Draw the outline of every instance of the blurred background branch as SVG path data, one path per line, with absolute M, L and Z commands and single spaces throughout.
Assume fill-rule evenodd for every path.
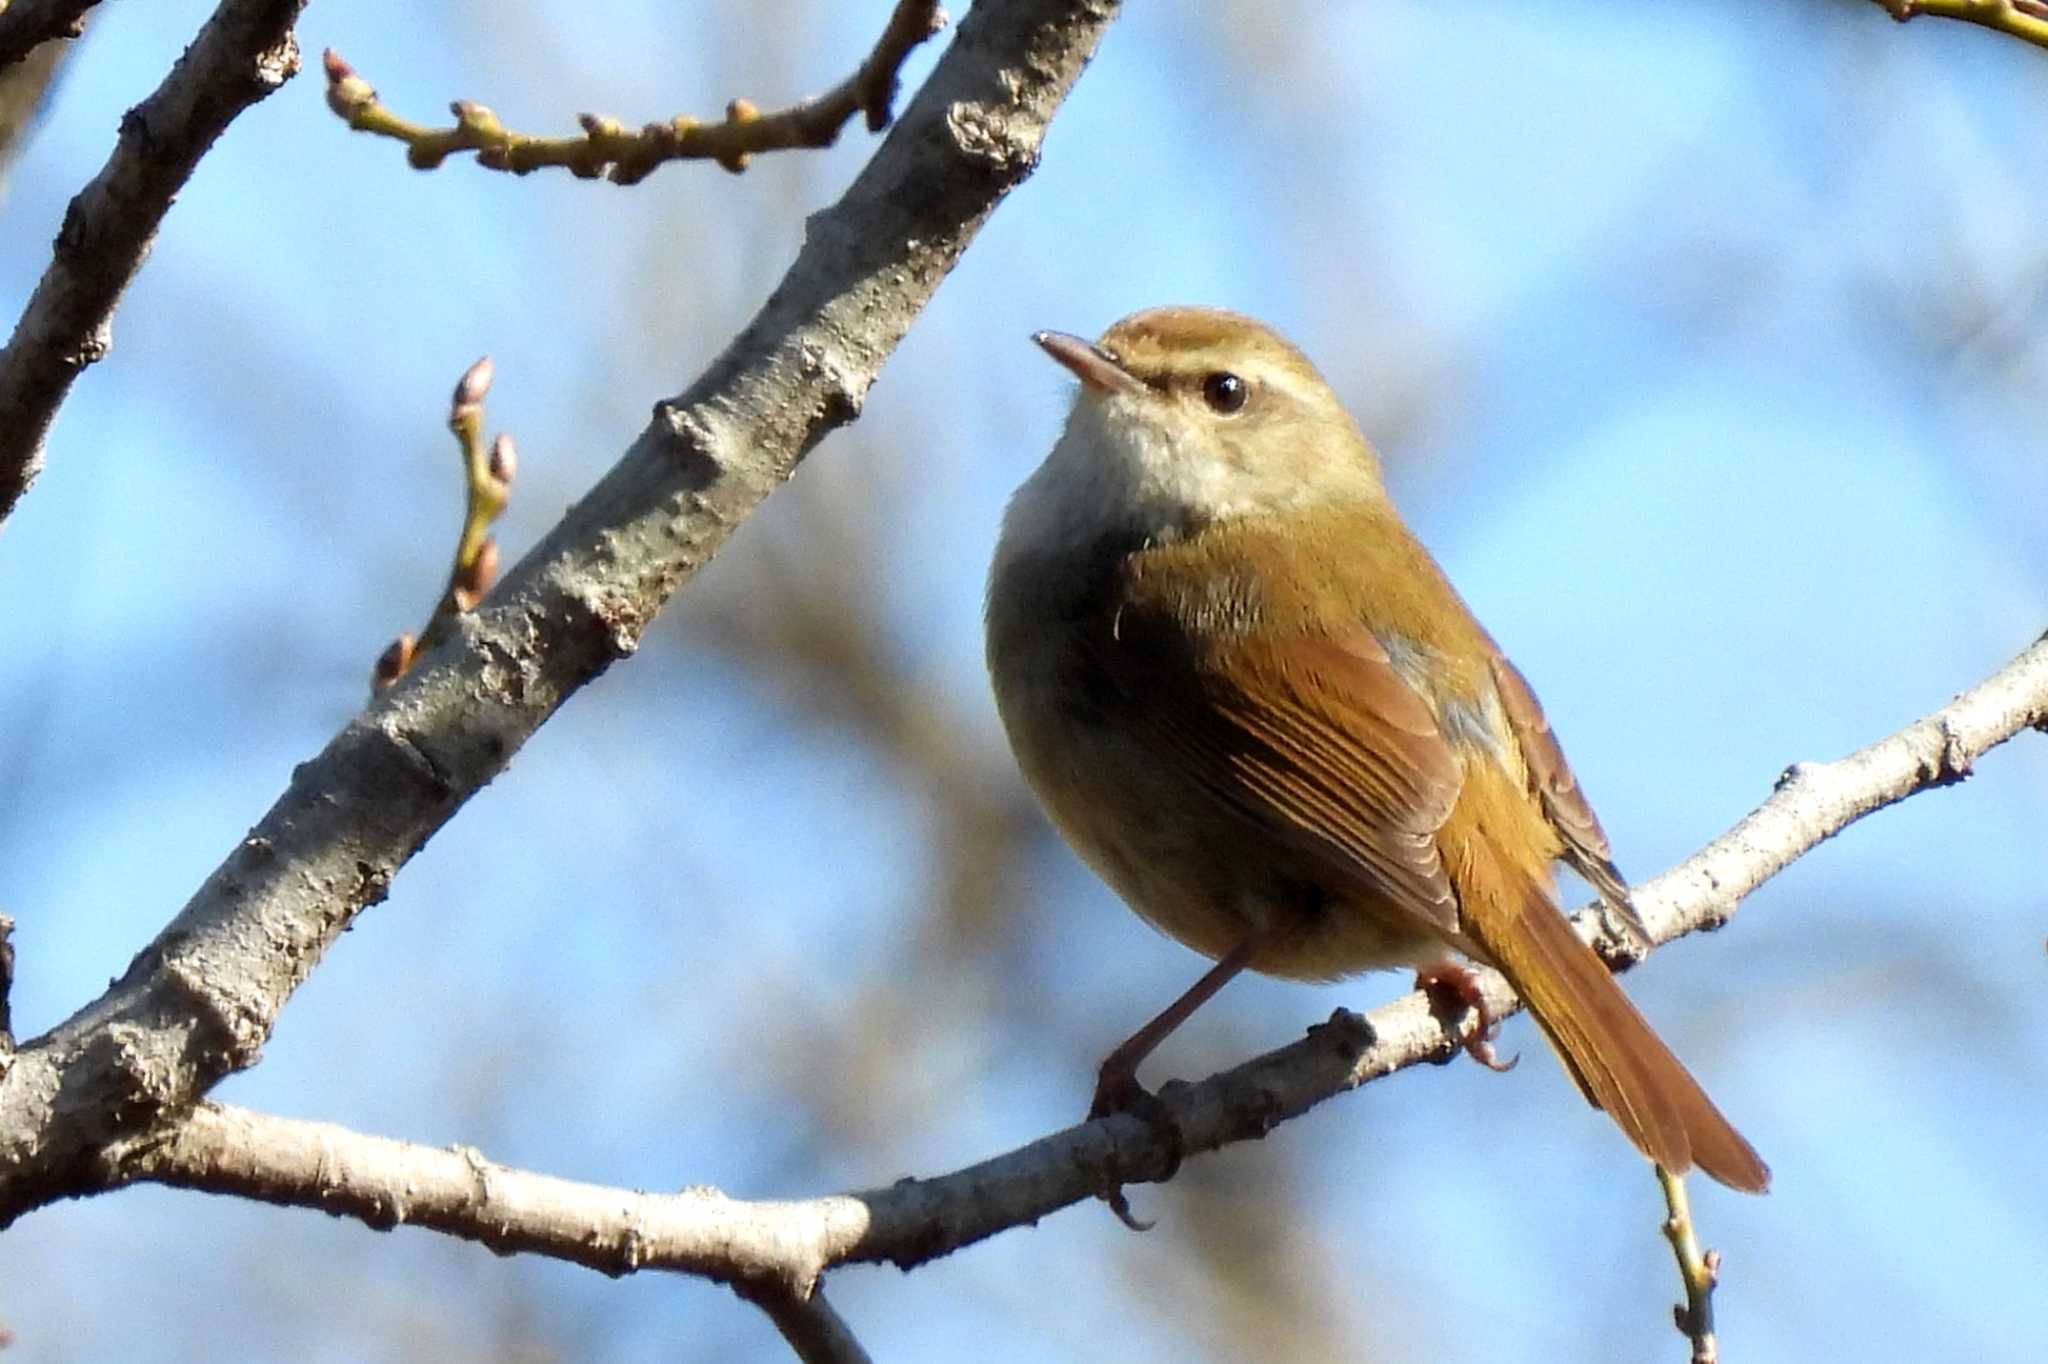
M 0 65 L 0 191 L 4 191 L 6 174 L 23 142 L 34 126 L 64 59 L 74 46 L 67 40 L 51 40 L 32 49 L 23 59 L 8 65 Z
M 12 0 L 0 8 L 0 72 L 20 61 L 44 45 L 78 37 L 84 31 L 85 15 L 99 0 Z M 54 59 L 55 51 L 39 55 Z

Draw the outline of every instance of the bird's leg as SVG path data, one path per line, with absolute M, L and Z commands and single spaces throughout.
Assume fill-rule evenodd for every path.
M 1477 971 L 1461 962 L 1447 959 L 1421 968 L 1416 972 L 1415 986 L 1438 1001 L 1453 1005 L 1452 1019 L 1469 1007 L 1476 1015 L 1475 1029 L 1462 1040 L 1463 1049 L 1477 1062 L 1497 1072 L 1510 1071 L 1519 1060 L 1518 1054 L 1502 1061 L 1494 1049 L 1491 1039 L 1499 1023 L 1486 1006 Z
M 1089 1114 L 1090 1120 L 1128 1109 L 1143 1091 L 1136 1078 L 1136 1067 L 1174 1030 L 1248 965 L 1264 937 L 1259 933 L 1247 935 L 1181 996 L 1112 1051 L 1102 1062 Z

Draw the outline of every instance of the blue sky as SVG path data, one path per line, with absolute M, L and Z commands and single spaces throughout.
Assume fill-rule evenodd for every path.
M 1132 308 L 1174 301 L 1232 305 L 1275 322 L 1319 361 L 1384 452 L 1397 499 L 1539 690 L 1632 876 L 1653 875 L 1735 821 L 1791 761 L 1837 756 L 1936 707 L 2048 628 L 2046 246 L 2048 55 L 1967 27 L 1810 0 L 1782 6 L 1133 6 L 1054 125 L 1039 174 L 1003 206 L 881 377 L 859 427 L 827 443 L 673 609 L 644 651 L 577 697 L 404 873 L 291 1004 L 264 1061 L 222 1097 L 621 1185 L 797 1196 L 956 1168 L 1073 1120 L 1097 1055 L 1199 971 L 1048 842 L 1032 856 L 1026 911 L 963 959 L 927 952 L 945 810 L 893 760 L 828 718 L 837 698 L 744 635 L 761 574 L 852 582 L 867 631 L 996 803 L 1016 797 L 980 666 L 980 583 L 1003 500 L 1057 431 L 1066 382 L 1025 340 L 1039 326 L 1092 333 Z M 745 319 L 873 144 L 855 131 L 828 154 L 763 160 L 744 176 L 673 166 L 634 190 L 448 166 L 428 176 L 330 118 L 310 73 L 240 120 L 200 170 L 54 432 L 48 470 L 0 537 L 0 908 L 18 919 L 17 1030 L 44 1029 L 104 988 L 360 701 L 369 661 L 431 606 L 458 510 L 445 392 L 478 353 L 498 360 L 489 418 L 520 440 L 522 476 L 501 535 L 520 553 Z M 1741 1359 L 2035 1357 L 2048 1351 L 2036 1300 L 2048 1225 L 2034 1154 L 2048 1118 L 2041 995 L 2048 752 L 2016 740 L 1966 784 L 1873 817 L 1756 894 L 1728 931 L 1660 953 L 1628 988 L 1775 1167 L 1768 1199 L 1698 1191 L 1704 1235 L 1728 1257 L 1722 1330 Z M 1529 1062 L 1505 1078 L 1462 1065 L 1402 1075 L 1134 1198 L 1162 1224 L 1143 1239 L 1084 1207 L 920 1270 L 851 1270 L 831 1291 L 882 1359 L 1236 1359 L 1257 1339 L 1277 1358 L 1489 1359 L 1678 1358 L 1654 1183 L 1516 1023 Z M 41 1211 L 0 1237 L 0 1313 L 21 1359 L 777 1358 L 773 1334 L 720 1289 L 656 1279 L 624 1283 L 444 1241 L 156 1189 Z M 472 96 L 536 131 L 591 107 L 633 120 L 823 89 L 866 49 L 885 6 L 617 4 L 566 27 L 539 7 L 384 3 L 309 9 L 301 44 L 338 47 L 405 113 Z M 0 201 L 0 295 L 12 313 L 33 286 L 64 205 L 206 11 L 168 3 L 105 7 Z M 1237 982 L 1161 1054 L 1152 1077 L 1200 1074 L 1402 988 L 1391 976 L 1326 987 Z M 1266 1234 L 1254 1272 L 1206 1257 L 1198 1230 L 1228 1213 Z M 826 527 L 846 553 L 806 557 Z

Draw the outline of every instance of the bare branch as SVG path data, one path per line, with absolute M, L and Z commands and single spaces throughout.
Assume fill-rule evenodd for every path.
M 432 129 L 397 116 L 380 102 L 373 87 L 331 49 L 324 54 L 329 107 L 354 129 L 404 142 L 409 163 L 418 170 L 432 170 L 454 152 L 475 150 L 479 166 L 521 174 L 545 167 L 564 167 L 580 178 L 604 177 L 619 185 L 635 184 L 665 162 L 690 159 L 713 160 L 730 172 L 743 172 L 751 155 L 774 150 L 828 148 L 854 114 L 863 114 L 869 131 L 879 132 L 888 125 L 900 67 L 911 51 L 943 27 L 948 17 L 934 0 L 899 0 L 872 52 L 850 76 L 825 94 L 767 114 L 745 99 L 730 100 L 724 119 L 707 124 L 685 115 L 630 131 L 615 118 L 581 114 L 582 137 L 544 138 L 507 129 L 489 107 L 467 100 L 453 102 L 454 126 Z
M 409 1224 L 450 1232 L 504 1254 L 534 1252 L 616 1276 L 650 1268 L 682 1271 L 726 1283 L 773 1284 L 798 1297 L 808 1296 L 826 1266 L 826 1249 L 857 1239 L 868 1218 L 854 1198 L 826 1198 L 797 1203 L 744 1203 L 707 1188 L 668 1194 L 613 1189 L 501 1166 L 468 1147 L 439 1148 L 356 1133 L 331 1124 L 280 1117 L 203 1102 L 162 1136 L 142 1139 L 116 1153 L 124 1178 L 236 1194 L 266 1202 L 314 1207 L 382 1229 Z
M 104 996 L 20 1051 L 0 1086 L 0 1223 L 41 1202 L 103 1184 L 109 1145 L 184 1109 L 227 1073 L 253 1063 L 284 1001 L 358 912 L 384 896 L 392 876 L 570 695 L 636 646 L 650 619 L 826 434 L 854 419 L 875 374 L 997 203 L 1034 168 L 1046 125 L 1117 9 L 1109 0 L 993 0 L 974 9 L 910 108 L 839 203 L 811 218 L 798 260 L 751 324 L 686 392 L 657 406 L 652 422 L 615 466 L 480 605 L 296 773 L 281 799 Z
M 52 258 L 0 358 L 0 522 L 41 470 L 48 430 L 75 377 L 110 350 L 112 311 L 154 242 L 161 219 L 205 152 L 236 116 L 283 84 L 300 69 L 297 44 L 291 27 L 306 0 L 224 0 L 155 92 L 123 117 L 114 151 L 102 169 L 69 204 Z
M 83 32 L 85 12 L 97 4 L 99 0 L 13 0 L 0 7 L 0 70 L 13 65 L 46 40 L 78 37 Z
M 663 1195 L 606 1188 L 500 1166 L 469 1147 L 436 1148 L 357 1133 L 329 1124 L 280 1117 L 203 1102 L 165 1136 L 138 1143 L 124 1163 L 124 1177 L 243 1196 L 270 1203 L 314 1207 L 383 1229 L 411 1223 L 482 1243 L 498 1253 L 536 1252 L 617 1276 L 648 1268 L 684 1271 L 728 1284 L 772 1318 L 802 1360 L 826 1364 L 865 1364 L 868 1356 L 818 1288 L 824 1265 L 817 1247 L 848 1242 L 866 1222 L 865 1211 L 855 1199 L 822 1199 L 800 1204 L 746 1204 L 704 1188 Z
M 1730 831 L 1678 866 L 1633 890 L 1635 904 L 1654 941 L 1660 943 L 1687 932 L 1720 926 L 1742 897 L 1818 844 L 1870 813 L 1926 789 L 1964 781 L 1978 756 L 2024 729 L 2048 729 L 2048 635 L 1982 683 L 1894 735 L 1830 763 L 1796 763 L 1780 776 L 1776 793 Z
M 1700 1250 L 1683 1177 L 1658 1166 L 1656 1173 L 1666 1201 L 1668 1215 L 1661 1228 L 1671 1246 L 1686 1294 L 1686 1301 L 1673 1307 L 1674 1324 L 1691 1346 L 1689 1364 L 1718 1364 L 1720 1356 L 1714 1323 L 1713 1294 L 1717 1285 L 1720 1260 L 1716 1250 Z
M 825 1297 L 822 1286 L 814 1286 L 807 1296 L 788 1291 L 779 1285 L 738 1285 L 735 1290 L 761 1308 L 777 1326 L 803 1364 L 870 1364 L 870 1356 Z
M 1184 1156 L 1255 1138 L 1330 1097 L 1457 1048 L 1421 993 L 1411 993 L 1363 1017 L 1341 1010 L 1302 1040 L 1196 1084 L 1168 1083 L 1148 1118 L 1125 1113 L 1077 1125 L 980 1164 L 927 1180 L 905 1179 L 884 1189 L 791 1202 L 741 1202 L 709 1188 L 659 1195 L 583 1184 L 495 1165 L 468 1148 L 436 1149 L 208 1103 L 107 1150 L 106 1182 L 153 1181 L 353 1216 L 376 1228 L 416 1222 L 505 1251 L 535 1251 L 616 1275 L 653 1267 L 690 1273 L 797 1302 L 811 1302 L 820 1276 L 839 1263 L 888 1261 L 906 1269 L 1125 1184 L 1169 1179 Z M 1723 922 L 1740 896 L 1865 813 L 1961 777 L 1982 753 L 2024 729 L 2048 727 L 2048 636 L 1983 683 L 1907 729 L 1832 764 L 1802 767 L 1734 830 L 1638 891 L 1661 939 Z
M 1956 19 L 2008 34 L 2036 46 L 2048 48 L 2048 5 L 2041 0 L 1876 0 L 1901 24 L 1921 15 Z

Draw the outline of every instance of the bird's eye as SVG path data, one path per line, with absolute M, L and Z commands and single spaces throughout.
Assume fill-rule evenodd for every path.
M 1242 410 L 1249 398 L 1249 384 L 1238 375 L 1224 370 L 1208 373 L 1202 380 L 1201 389 L 1203 399 L 1212 410 L 1222 415 L 1232 415 Z

